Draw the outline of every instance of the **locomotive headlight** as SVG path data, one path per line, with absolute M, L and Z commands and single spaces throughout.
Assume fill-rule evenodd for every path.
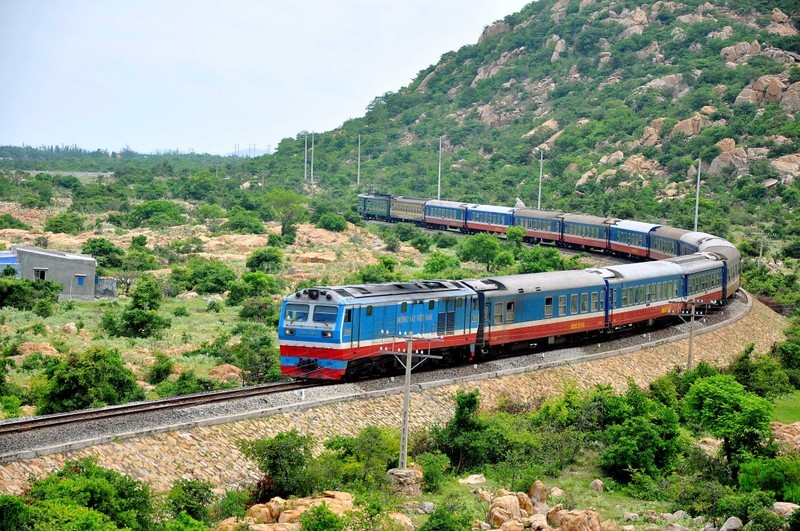
M 332 332 L 330 331 L 323 331 L 322 330 L 321 335 L 323 338 L 331 338 L 332 336 Z
M 291 336 L 295 335 L 295 330 L 291 328 L 285 328 L 284 331 L 285 334 L 289 336 Z

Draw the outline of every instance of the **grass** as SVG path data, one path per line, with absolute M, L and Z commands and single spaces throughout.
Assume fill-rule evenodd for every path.
M 775 421 L 787 424 L 791 424 L 796 422 L 800 422 L 800 390 L 796 390 L 794 393 L 780 398 L 776 401 L 773 416 Z

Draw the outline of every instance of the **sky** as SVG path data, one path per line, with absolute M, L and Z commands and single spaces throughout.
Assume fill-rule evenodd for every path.
M 521 9 L 529 0 L 460 0 L 454 3 L 425 0 L 237 0 L 233 1 L 183 0 L 0 0 L 0 145 L 75 145 L 87 149 L 119 150 L 126 147 L 142 153 L 169 150 L 230 154 L 239 146 L 239 154 L 276 148 L 279 140 L 307 131 L 326 131 L 363 114 L 373 98 L 408 85 L 420 71 L 437 62 L 443 53 L 476 43 L 485 26 Z

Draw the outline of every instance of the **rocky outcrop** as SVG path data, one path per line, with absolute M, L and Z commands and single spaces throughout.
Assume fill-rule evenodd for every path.
M 737 173 L 748 168 L 748 159 L 746 151 L 735 146 L 735 141 L 730 138 L 726 138 L 719 141 L 717 145 L 722 151 L 710 164 L 708 171 L 709 175 L 720 175 L 723 169 L 733 165 Z
M 794 503 L 786 502 L 775 502 L 773 505 L 773 512 L 783 517 L 787 517 L 791 515 L 800 508 L 800 505 Z
M 423 475 L 421 471 L 414 469 L 390 469 L 387 473 L 390 479 L 392 492 L 400 494 L 407 497 L 413 497 L 421 495 L 421 487 Z
M 752 43 L 744 42 L 740 42 L 734 45 L 725 47 L 720 51 L 720 56 L 728 63 L 735 65 L 746 62 L 749 57 L 760 54 L 761 50 L 760 44 L 756 39 Z
M 651 89 L 660 91 L 666 89 L 672 89 L 673 93 L 672 94 L 673 99 L 679 98 L 687 93 L 690 87 L 684 82 L 682 74 L 671 74 L 666 76 L 652 80 L 640 87 L 637 91 L 644 91 Z
M 566 43 L 559 35 L 554 35 L 549 41 L 554 43 L 554 47 L 553 52 L 551 56 L 550 62 L 552 63 L 556 62 L 559 58 L 561 53 L 566 49 Z
M 602 165 L 612 165 L 616 164 L 620 162 L 625 158 L 623 152 L 618 150 L 611 154 L 602 157 L 599 162 Z
M 770 23 L 765 29 L 770 33 L 785 36 L 794 36 L 798 34 L 797 30 L 789 21 L 789 17 L 778 8 L 777 7 L 772 10 L 772 14 Z
M 652 58 L 652 62 L 657 63 L 663 63 L 665 57 L 660 52 L 659 42 L 653 41 L 650 45 L 643 49 L 636 52 L 635 54 L 638 58 L 643 60 L 648 58 Z
M 772 430 L 778 442 L 795 451 L 800 450 L 800 421 L 792 424 L 785 424 L 774 422 L 771 425 Z
M 564 511 L 560 511 L 560 526 L 562 531 L 601 531 L 600 521 L 600 514 L 595 510 L 590 508 L 582 511 L 578 510 Z
M 640 146 L 651 147 L 658 145 L 661 141 L 660 134 L 665 118 L 661 117 L 652 121 L 650 125 L 645 127 L 640 142 Z
M 725 40 L 730 38 L 733 34 L 733 30 L 731 26 L 725 26 L 722 30 L 718 31 L 713 31 L 707 34 L 707 39 L 718 39 Z
M 760 76 L 750 87 L 744 88 L 737 97 L 734 104 L 737 105 L 745 104 L 764 105 L 771 103 L 779 103 L 787 112 L 795 112 L 800 111 L 800 82 L 789 84 L 788 80 L 782 79 L 782 77 L 771 75 Z
M 675 125 L 670 133 L 670 137 L 678 133 L 682 133 L 688 137 L 692 137 L 698 135 L 702 129 L 711 125 L 710 119 L 698 112 L 691 117 L 681 121 Z
M 549 129 L 553 131 L 559 131 L 560 127 L 559 123 L 554 118 L 550 118 L 550 119 L 541 124 L 540 124 L 527 133 L 523 134 L 523 138 L 529 137 L 537 133 L 543 129 Z
M 478 44 L 481 44 L 485 42 L 495 36 L 512 30 L 509 24 L 505 22 L 497 22 L 485 28 L 478 40 Z
M 781 182 L 786 185 L 791 186 L 798 177 L 800 177 L 800 154 L 791 154 L 782 156 L 770 161 L 770 167 L 781 175 L 782 179 Z
M 648 176 L 663 175 L 664 171 L 658 162 L 653 160 L 647 159 L 641 154 L 635 154 L 627 159 L 621 166 L 620 169 L 631 175 Z
M 640 6 L 632 10 L 624 9 L 618 14 L 611 9 L 608 13 L 608 17 L 603 21 L 612 22 L 616 22 L 625 28 L 620 34 L 618 38 L 625 39 L 635 34 L 642 34 L 649 23 L 648 15 Z
M 479 81 L 491 78 L 501 71 L 506 64 L 518 58 L 524 53 L 525 49 L 524 46 L 508 52 L 503 52 L 498 59 L 480 67 L 474 79 L 471 84 L 471 87 L 475 87 Z

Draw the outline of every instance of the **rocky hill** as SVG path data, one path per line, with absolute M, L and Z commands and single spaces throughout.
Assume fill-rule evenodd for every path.
M 726 233 L 731 218 L 742 224 L 773 223 L 776 210 L 789 215 L 788 223 L 774 230 L 800 230 L 792 212 L 800 203 L 796 181 L 800 168 L 800 66 L 797 7 L 794 3 L 668 1 L 634 2 L 583 0 L 542 0 L 485 28 L 477 43 L 443 55 L 439 63 L 422 70 L 409 86 L 374 99 L 364 117 L 348 121 L 339 129 L 316 136 L 316 172 L 318 191 L 342 190 L 354 183 L 358 134 L 362 136 L 361 188 L 398 194 L 435 196 L 439 137 L 443 145 L 443 196 L 450 199 L 511 204 L 519 196 L 529 204 L 536 202 L 540 155 L 545 160 L 544 206 L 642 219 L 669 219 L 676 225 L 691 225 L 698 158 L 702 160 L 704 206 L 701 221 L 706 231 Z M 273 157 L 259 162 L 273 178 L 287 184 L 302 185 L 303 136 L 284 140 Z

